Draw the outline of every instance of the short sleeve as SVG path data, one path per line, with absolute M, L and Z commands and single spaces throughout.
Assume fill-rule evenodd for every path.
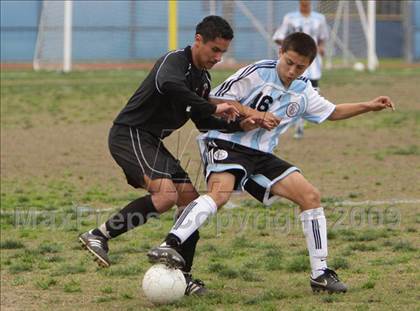
M 275 43 L 276 40 L 284 40 L 288 33 L 289 25 L 289 17 L 287 14 L 283 19 L 282 23 L 279 27 L 275 32 L 272 38 L 272 39 Z
M 326 21 L 326 19 L 324 15 L 321 15 L 320 31 L 319 32 L 318 39 L 320 40 L 327 41 L 329 38 L 329 30 L 328 25 Z
M 252 90 L 256 82 L 255 80 L 258 76 L 257 71 L 252 69 L 256 66 L 255 65 L 251 65 L 241 69 L 218 86 L 210 93 L 210 98 L 215 98 L 233 100 L 240 102 L 242 102 L 244 98 L 246 98 L 251 90 Z
M 309 80 L 304 93 L 307 101 L 307 106 L 303 116 L 304 119 L 315 123 L 322 123 L 332 114 L 335 109 L 335 105 L 320 95 L 317 91 L 313 89 L 312 85 Z

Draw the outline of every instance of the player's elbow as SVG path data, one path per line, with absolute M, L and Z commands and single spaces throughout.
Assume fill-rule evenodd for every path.
M 341 120 L 342 118 L 341 114 L 338 108 L 336 108 L 331 114 L 328 118 L 328 120 L 333 121 Z

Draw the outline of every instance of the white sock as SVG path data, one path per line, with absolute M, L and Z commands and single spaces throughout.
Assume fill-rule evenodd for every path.
M 311 267 L 312 271 L 312 277 L 316 278 L 324 273 L 323 270 L 327 267 L 327 263 L 326 259 L 328 254 L 327 237 L 327 228 L 325 215 L 322 207 L 319 208 L 307 210 L 301 213 L 300 215 L 303 227 L 303 231 L 306 238 L 307 247 L 309 252 L 310 262 Z
M 176 235 L 182 243 L 207 220 L 209 216 L 215 214 L 217 211 L 217 205 L 211 197 L 207 195 L 203 195 L 198 198 L 190 203 L 184 210 L 169 233 Z

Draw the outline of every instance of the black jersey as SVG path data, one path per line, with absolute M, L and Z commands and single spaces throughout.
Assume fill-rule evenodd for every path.
M 207 70 L 201 70 L 195 67 L 192 61 L 192 55 L 191 46 L 167 53 L 158 60 L 149 74 L 136 91 L 114 121 L 114 124 L 129 126 L 144 130 L 158 137 L 163 138 L 169 135 L 175 130 L 180 128 L 191 118 L 199 129 L 227 129 L 231 131 L 241 130 L 237 123 L 229 124 L 224 121 L 211 116 L 216 111 L 216 106 L 208 102 L 208 96 L 211 88 L 210 83 L 210 75 Z

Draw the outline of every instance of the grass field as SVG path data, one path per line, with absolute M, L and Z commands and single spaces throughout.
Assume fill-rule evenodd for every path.
M 231 205 L 208 223 L 202 231 L 196 258 L 195 275 L 205 281 L 210 290 L 210 295 L 201 299 L 189 297 L 174 305 L 155 308 L 162 310 L 403 310 L 419 310 L 420 290 L 420 190 L 419 183 L 420 161 L 420 69 L 401 69 L 389 68 L 371 74 L 342 70 L 326 72 L 321 85 L 323 94 L 335 103 L 367 100 L 377 95 L 390 95 L 398 107 L 396 112 L 370 113 L 351 120 L 307 126 L 304 140 L 296 141 L 289 132 L 282 138 L 277 154 L 301 168 L 306 176 L 321 191 L 329 225 L 329 263 L 351 288 L 346 295 L 313 295 L 308 284 L 309 262 L 296 206 L 281 200 L 268 210 L 245 195 L 236 195 Z M 154 308 L 144 297 L 139 289 L 142 276 L 149 266 L 145 254 L 148 249 L 160 242 L 172 224 L 172 212 L 110 242 L 112 268 L 99 270 L 77 243 L 77 235 L 103 222 L 115 210 L 142 194 L 127 185 L 122 173 L 107 151 L 107 134 L 113 119 L 147 73 L 142 71 L 113 71 L 75 72 L 67 75 L 21 71 L 2 71 L 1 79 L 1 310 L 145 310 Z M 166 141 L 167 147 L 178 155 L 201 191 L 205 189 L 201 176 L 193 126 L 189 124 Z M 213 74 L 213 85 L 218 85 L 230 72 L 216 70 Z

